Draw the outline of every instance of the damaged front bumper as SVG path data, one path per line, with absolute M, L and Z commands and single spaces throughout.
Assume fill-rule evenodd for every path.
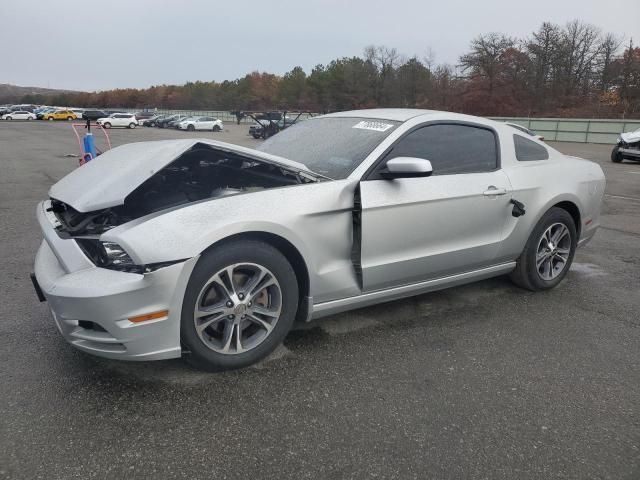
M 75 240 L 59 238 L 47 214 L 44 201 L 38 207 L 38 218 L 45 237 L 38 251 L 35 262 L 35 282 L 48 302 L 53 318 L 60 332 L 67 341 L 80 350 L 103 357 L 130 360 L 155 360 L 179 357 L 181 353 L 180 338 L 180 321 L 184 292 L 197 258 L 168 266 L 147 274 L 127 273 L 97 267 L 91 263 L 78 247 Z M 128 319 L 160 311 L 168 311 L 167 315 L 147 321 L 133 323 Z

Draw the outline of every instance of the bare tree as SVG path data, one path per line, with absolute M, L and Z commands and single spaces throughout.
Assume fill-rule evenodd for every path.
M 497 78 L 500 72 L 501 58 L 506 50 L 515 46 L 516 40 L 501 34 L 495 33 L 490 33 L 476 38 L 471 42 L 471 52 L 460 57 L 460 63 L 466 73 L 470 69 L 473 75 L 485 77 L 488 81 L 488 88 L 490 97 L 493 92 Z

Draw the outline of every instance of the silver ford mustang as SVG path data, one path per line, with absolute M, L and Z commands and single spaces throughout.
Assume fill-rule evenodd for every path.
M 76 348 L 100 356 L 130 360 L 154 360 L 185 356 L 198 366 L 211 370 L 237 369 L 258 361 L 275 349 L 295 322 L 508 273 L 516 284 L 531 291 L 554 288 L 567 273 L 577 247 L 591 239 L 597 228 L 606 179 L 598 164 L 565 155 L 510 126 L 477 117 L 426 110 L 382 109 L 333 113 L 297 124 L 264 142 L 259 150 L 203 139 L 133 143 L 116 148 L 74 171 L 50 188 L 50 198 L 37 206 L 37 216 L 45 238 L 35 260 L 34 284 L 41 300 L 47 300 L 60 333 Z

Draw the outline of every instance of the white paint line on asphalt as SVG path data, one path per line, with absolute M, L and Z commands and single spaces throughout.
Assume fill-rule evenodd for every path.
M 640 202 L 640 198 L 638 198 L 623 196 L 615 195 L 605 194 L 606 197 L 623 199 L 627 200 L 638 201 Z
M 626 173 L 636 174 L 640 174 L 640 171 L 627 171 Z

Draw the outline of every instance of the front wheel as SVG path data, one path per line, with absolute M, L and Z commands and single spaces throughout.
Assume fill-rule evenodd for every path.
M 512 281 L 517 285 L 528 290 L 539 291 L 553 288 L 559 284 L 568 272 L 574 256 L 578 240 L 576 226 L 572 217 L 566 210 L 555 207 L 549 210 L 540 220 L 532 232 L 522 253 L 517 260 L 516 268 L 511 274 Z
M 283 340 L 293 324 L 298 304 L 298 286 L 294 270 L 281 252 L 269 245 L 259 241 L 247 240 L 220 246 L 202 256 L 191 275 L 184 298 L 181 316 L 181 342 L 191 353 L 186 359 L 199 368 L 214 371 L 242 368 L 258 362 L 272 352 Z
M 103 124 L 103 126 L 105 129 L 109 129 L 111 128 L 111 124 L 108 122 L 107 122 Z
M 6 117 L 5 119 L 11 121 L 12 119 L 12 117 L 8 116 L 10 117 Z
M 49 117 L 48 120 L 48 121 L 52 121 L 55 119 L 53 117 Z
M 34 119 L 31 117 L 27 117 L 28 122 L 29 121 L 32 121 Z
M 217 132 L 221 131 L 221 127 L 218 125 L 214 125 L 212 130 L 213 132 Z
M 67 121 L 72 121 L 73 119 L 73 117 L 69 116 L 65 119 L 67 119 Z
M 137 125 L 136 124 L 132 122 L 132 124 L 131 122 L 128 126 L 129 129 L 133 129 L 136 128 Z
M 612 151 L 611 154 L 611 161 L 614 163 L 621 163 L 623 159 L 622 155 L 619 151 L 620 146 L 615 146 Z
M 187 130 L 191 132 L 194 131 L 195 131 L 195 129 L 194 125 L 191 125 L 191 124 L 187 126 Z

